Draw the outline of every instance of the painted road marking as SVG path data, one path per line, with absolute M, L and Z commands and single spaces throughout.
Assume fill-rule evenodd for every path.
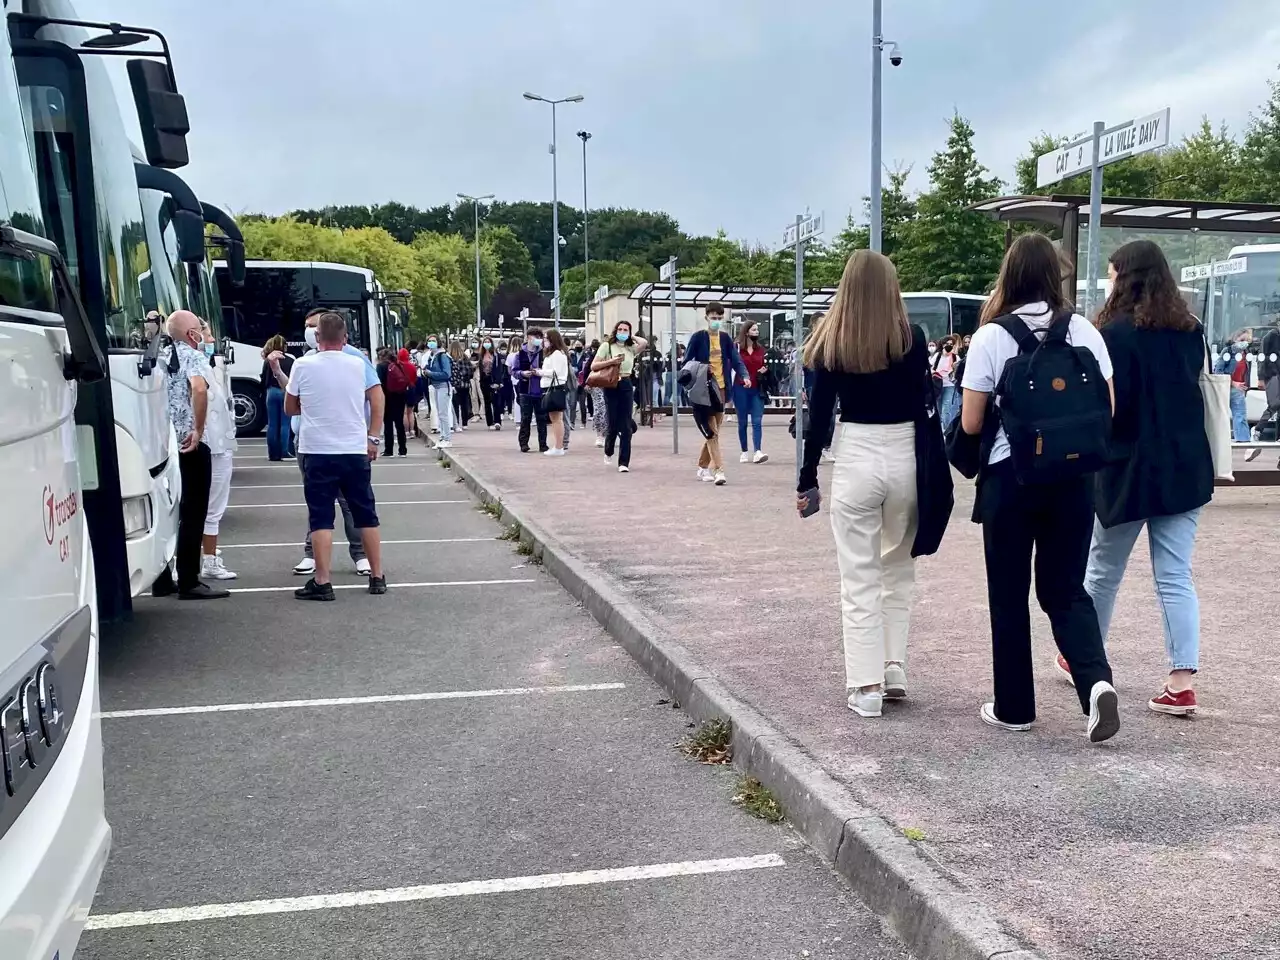
M 418 486 L 426 485 L 435 486 L 455 485 L 457 481 L 401 481 L 395 482 L 379 481 L 375 479 L 373 483 L 377 487 Z M 288 484 L 267 484 L 245 485 L 232 484 L 230 491 L 256 489 L 299 489 L 303 487 L 302 482 Z
M 471 538 L 410 539 L 400 540 L 382 540 L 381 545 L 387 545 L 461 543 L 484 542 L 495 542 L 496 538 L 492 537 L 473 537 Z M 218 550 L 248 548 L 282 548 L 287 547 L 296 548 L 300 545 L 298 541 L 284 542 L 233 544 L 218 543 Z M 349 541 L 343 540 L 333 540 L 334 546 L 349 545 Z
M 477 895 L 485 895 L 753 870 L 786 866 L 784 861 L 777 853 L 758 856 L 656 864 L 639 866 L 394 888 L 321 895 L 216 904 L 89 916 L 85 930 L 104 930 L 208 920 L 399 903 Z
M 533 578 L 513 579 L 421 582 L 389 583 L 387 588 L 394 589 L 428 587 L 482 586 L 533 583 L 538 582 Z M 239 594 L 292 591 L 299 588 L 295 585 L 283 586 L 238 588 L 230 590 L 231 594 Z M 332 584 L 334 590 L 367 590 L 367 583 L 343 584 Z
M 379 501 L 377 501 L 377 506 L 396 505 L 453 504 L 472 503 L 470 499 L 452 499 L 450 500 Z M 237 504 L 229 504 L 226 509 L 247 509 L 307 507 L 306 502 L 300 503 Z
M 406 694 L 268 701 L 180 707 L 147 708 L 101 712 L 98 716 L 104 719 L 115 719 L 212 713 L 219 713 L 313 707 L 489 698 L 529 695 L 613 691 L 625 689 L 625 683 L 610 683 L 476 690 L 429 692 Z

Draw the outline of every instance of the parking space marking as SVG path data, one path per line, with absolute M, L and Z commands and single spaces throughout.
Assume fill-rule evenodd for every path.
M 372 481 L 375 487 L 420 486 L 438 486 L 455 485 L 457 481 L 380 481 L 376 479 Z M 287 484 L 264 484 L 244 485 L 232 484 L 230 491 L 254 489 L 299 489 L 303 487 L 302 482 Z
M 557 694 L 614 691 L 625 689 L 625 684 L 620 682 L 608 683 L 474 690 L 425 692 L 419 693 L 252 702 L 181 707 L 146 708 L 100 712 L 98 716 L 102 719 L 117 719 L 214 713 L 223 713 L 313 707 L 342 706 L 385 703 L 401 703 Z
M 389 589 L 429 587 L 479 586 L 521 584 L 537 582 L 536 578 L 521 578 L 517 579 L 507 579 L 392 583 L 387 584 Z M 231 590 L 231 594 L 240 594 L 293 591 L 297 589 L 296 585 L 283 586 L 236 588 Z M 349 584 L 332 584 L 334 590 L 367 590 L 367 582 Z
M 484 542 L 488 543 L 497 541 L 495 537 L 470 537 L 466 538 L 410 539 L 398 540 L 382 540 L 381 545 L 433 544 Z M 218 550 L 249 548 L 296 548 L 300 545 L 297 540 L 288 542 L 232 544 L 219 543 Z M 349 545 L 349 540 L 333 540 L 334 546 Z
M 376 506 L 381 507 L 389 505 L 457 504 L 474 502 L 468 499 L 451 499 L 447 500 L 380 501 L 378 501 Z M 226 509 L 252 509 L 297 507 L 302 508 L 308 507 L 305 502 L 296 502 L 294 503 L 245 504 L 229 504 Z
M 278 462 L 270 461 L 265 457 L 258 457 L 250 458 L 238 457 L 234 460 L 235 470 L 248 469 L 290 469 L 295 471 L 299 469 L 296 462 Z M 382 470 L 390 468 L 420 468 L 439 461 L 425 457 L 412 456 L 404 459 L 409 459 L 422 462 L 406 463 L 377 461 L 374 470 Z
M 756 856 L 655 864 L 638 866 L 393 888 L 311 896 L 258 900 L 89 916 L 85 930 L 106 930 L 210 920 L 410 902 L 468 896 L 510 893 L 570 887 L 755 870 L 786 866 L 784 859 L 776 853 Z

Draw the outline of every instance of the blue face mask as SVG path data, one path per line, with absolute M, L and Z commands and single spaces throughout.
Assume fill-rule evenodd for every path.
M 718 319 L 714 319 L 709 321 L 709 329 L 713 331 L 718 331 L 721 329 L 722 321 Z
M 203 343 L 203 351 L 207 357 L 211 358 L 214 356 L 216 348 L 216 344 L 212 343 Z
M 433 341 L 429 341 L 427 345 L 429 350 L 436 350 L 438 346 L 438 343 Z
M 628 341 L 630 337 L 630 333 L 626 331 L 617 331 L 616 338 L 618 342 L 624 343 Z

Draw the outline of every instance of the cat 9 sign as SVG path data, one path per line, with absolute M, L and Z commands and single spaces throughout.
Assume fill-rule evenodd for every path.
M 1099 147 L 1099 166 L 1104 166 L 1114 162 L 1167 146 L 1169 142 L 1170 109 L 1166 108 L 1151 114 L 1132 119 L 1101 131 Z M 1043 187 L 1091 169 L 1093 161 L 1093 135 L 1088 135 L 1037 158 L 1037 187 Z

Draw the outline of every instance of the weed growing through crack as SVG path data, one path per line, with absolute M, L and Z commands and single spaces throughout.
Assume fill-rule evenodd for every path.
M 442 469 L 451 469 L 452 463 L 446 458 L 441 458 L 440 465 Z
M 531 558 L 534 556 L 534 548 L 531 541 L 519 541 L 516 547 L 516 553 L 521 556 Z M 517 530 L 516 536 L 519 537 L 519 531 Z
M 692 734 L 684 738 L 679 745 L 686 754 L 702 763 L 711 764 L 726 764 L 732 761 L 731 741 L 732 737 L 732 724 L 726 719 L 714 719 L 703 724 Z
M 757 779 L 752 777 L 743 777 L 739 782 L 733 803 L 757 818 L 773 823 L 783 822 L 785 814 L 775 795 Z
M 497 539 L 510 542 L 519 540 L 521 531 L 518 524 L 510 524 Z
M 502 506 L 500 500 L 490 500 L 482 503 L 479 508 L 481 512 L 486 514 L 496 520 L 500 520 L 502 513 Z
M 914 842 L 921 842 L 926 839 L 926 835 L 924 831 L 918 828 L 910 827 L 902 828 L 903 835 L 908 839 Z

